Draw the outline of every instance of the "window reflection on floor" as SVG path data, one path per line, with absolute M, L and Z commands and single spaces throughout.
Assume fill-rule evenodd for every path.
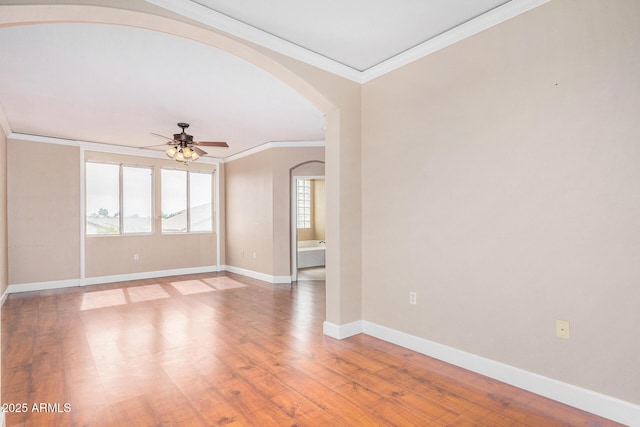
M 166 298 L 169 298 L 169 295 L 160 285 L 156 284 L 154 285 L 149 285 L 127 288 L 128 295 L 132 303 L 145 301 L 149 301 Z
M 171 282 L 171 286 L 172 286 L 179 292 L 183 295 L 195 294 L 197 293 L 212 292 L 216 290 L 205 283 L 201 280 L 187 280 L 185 281 L 175 282 Z
M 172 296 L 197 294 L 245 287 L 246 285 L 228 277 L 215 277 L 210 278 L 178 281 L 163 285 L 155 284 L 129 287 L 87 292 L 83 294 L 80 310 L 83 311 L 118 306 L 127 304 L 171 298 Z M 177 291 L 178 295 L 174 291 Z
M 97 291 L 85 293 L 82 300 L 81 307 L 81 311 L 127 304 L 123 289 L 113 289 L 111 290 Z
M 208 278 L 203 279 L 204 282 L 214 287 L 219 290 L 233 289 L 236 288 L 245 287 L 246 285 L 239 282 L 229 277 L 222 276 L 218 277 Z

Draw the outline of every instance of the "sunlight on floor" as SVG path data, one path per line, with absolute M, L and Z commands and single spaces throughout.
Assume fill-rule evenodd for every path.
M 187 281 L 173 282 L 170 283 L 175 289 L 183 295 L 187 295 L 199 293 L 209 292 L 213 292 L 216 290 L 205 283 L 201 280 L 185 280 Z
M 123 305 L 127 303 L 123 289 L 112 289 L 114 290 L 97 291 L 84 293 L 80 309 L 83 311 L 93 309 Z
M 113 289 L 89 292 L 85 292 L 82 299 L 80 310 L 83 311 L 149 301 L 171 298 L 171 296 L 160 283 L 151 285 L 146 285 Z M 228 277 L 220 277 L 172 282 L 164 286 L 170 286 L 182 295 L 187 295 L 218 291 L 245 287 L 246 285 Z
M 202 279 L 202 281 L 214 287 L 218 290 L 222 290 L 246 287 L 246 285 L 239 282 L 231 278 L 223 276 L 218 277 Z
M 127 288 L 129 298 L 131 303 L 146 301 L 150 301 L 160 299 L 169 298 L 170 296 L 160 285 L 156 284 L 154 285 L 149 285 Z

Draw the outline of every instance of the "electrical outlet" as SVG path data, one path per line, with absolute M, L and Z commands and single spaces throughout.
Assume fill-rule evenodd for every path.
M 138 261 L 139 259 L 139 253 L 138 255 L 137 253 L 133 255 L 133 259 L 134 261 Z
M 560 338 L 567 339 L 569 339 L 570 336 L 569 323 L 568 321 L 560 320 L 556 320 L 556 336 Z
M 252 254 L 253 259 L 256 259 L 256 253 L 255 250 Z
M 410 292 L 409 295 L 409 303 L 413 305 L 417 304 L 417 296 L 416 292 Z

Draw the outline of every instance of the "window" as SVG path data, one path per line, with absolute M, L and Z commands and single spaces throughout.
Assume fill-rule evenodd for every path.
M 162 169 L 161 182 L 162 223 L 162 232 L 187 232 L 187 195 L 186 191 L 187 185 L 187 171 Z
M 90 235 L 107 234 L 120 234 L 119 183 L 119 165 L 92 163 L 86 163 L 86 234 Z
M 189 178 L 190 180 L 189 185 L 190 231 L 209 232 L 213 230 L 212 211 L 212 174 L 208 173 L 189 172 Z
M 302 229 L 306 229 L 311 228 L 311 180 L 299 179 L 297 181 L 297 221 L 297 228 Z
M 149 168 L 135 167 L 122 167 L 122 183 L 123 195 L 122 199 L 123 217 L 123 227 L 124 233 L 152 233 L 152 173 Z
M 114 235 L 134 233 L 152 233 L 152 168 L 128 166 L 114 164 L 86 162 L 86 235 Z
M 162 232 L 211 232 L 213 228 L 212 201 L 212 173 L 204 172 L 196 172 L 180 170 L 162 169 L 162 187 L 161 191 L 162 203 Z

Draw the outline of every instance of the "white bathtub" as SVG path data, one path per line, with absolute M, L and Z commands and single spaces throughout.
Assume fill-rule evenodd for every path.
M 307 240 L 305 241 L 298 241 L 297 256 L 297 267 L 300 268 L 316 267 L 325 265 L 325 242 L 322 240 Z

